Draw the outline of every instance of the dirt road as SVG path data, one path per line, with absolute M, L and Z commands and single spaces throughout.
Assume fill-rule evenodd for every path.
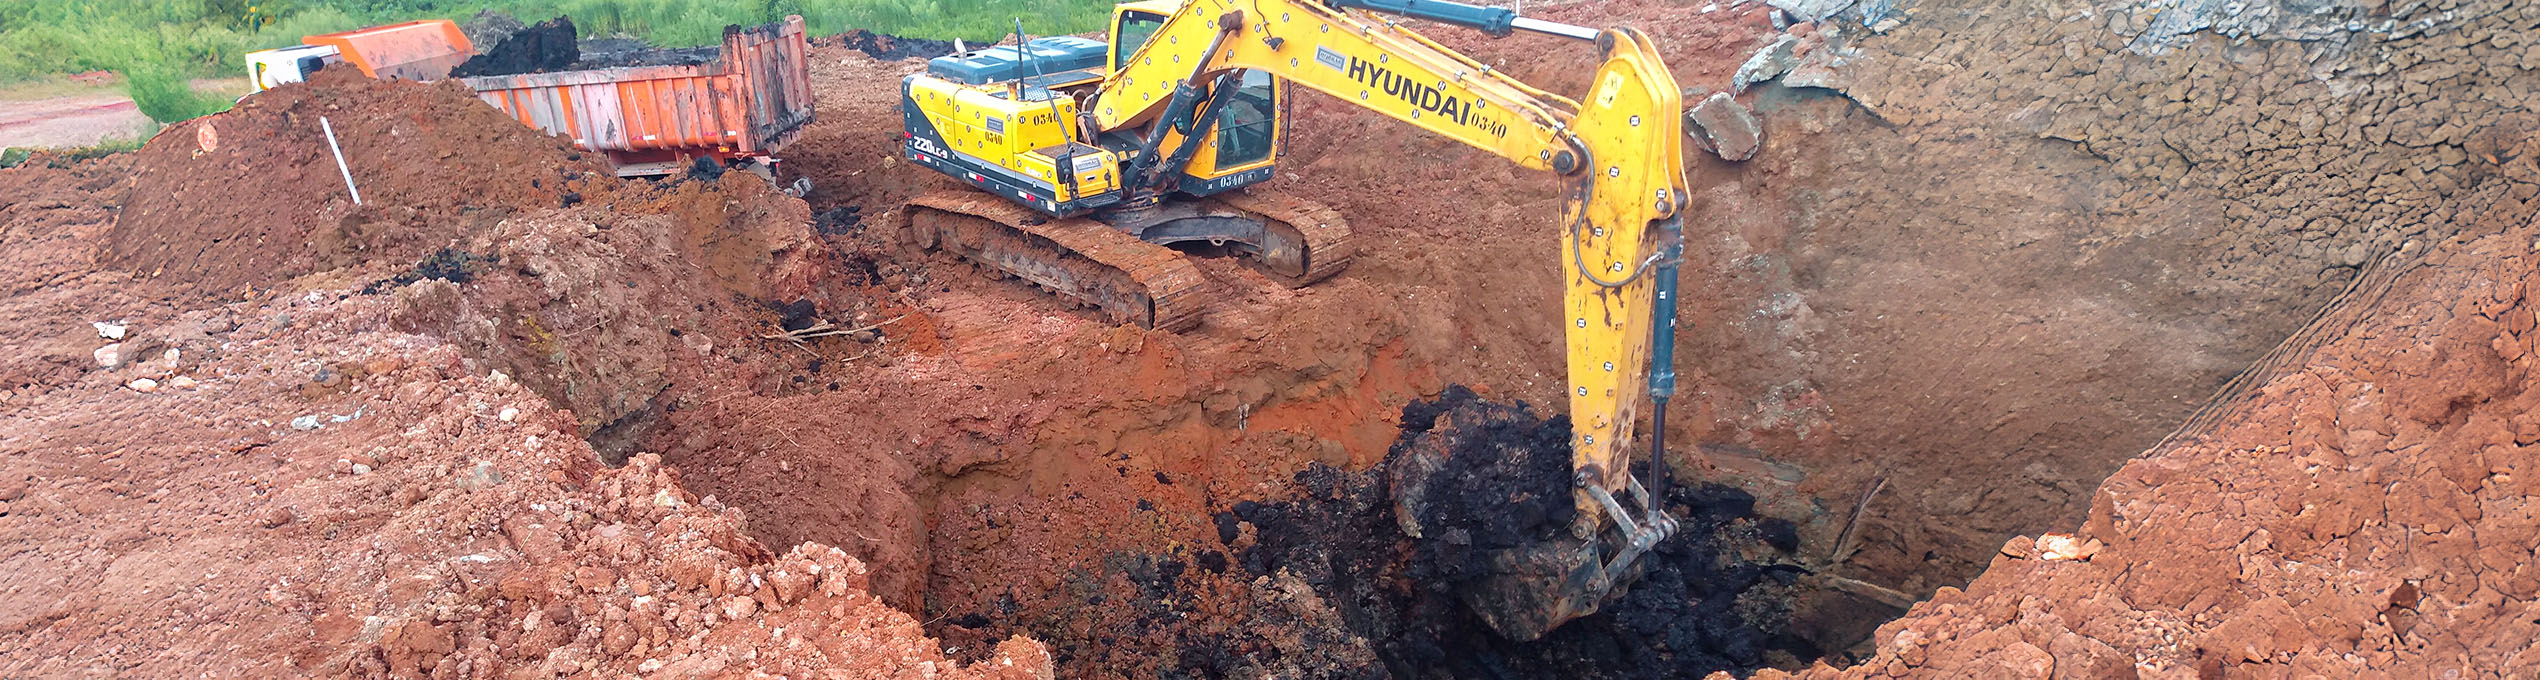
M 151 121 L 140 113 L 131 99 L 113 94 L 85 94 L 21 101 L 0 101 L 0 147 L 54 148 L 88 146 L 109 139 L 134 137 L 144 132 Z

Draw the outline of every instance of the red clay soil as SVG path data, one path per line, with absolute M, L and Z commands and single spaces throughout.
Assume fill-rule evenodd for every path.
M 365 78 L 350 69 L 253 95 L 223 114 L 168 126 L 132 160 L 134 178 L 118 228 L 104 249 L 105 264 L 187 284 L 199 295 L 235 297 L 243 287 L 264 287 L 292 277 L 372 260 L 411 261 L 461 235 L 521 210 L 560 207 L 569 193 L 581 200 L 598 198 L 586 184 L 613 179 L 603 157 L 572 151 L 569 141 L 550 137 L 511 122 L 454 81 L 419 88 Z M 364 204 L 355 206 L 322 131 L 321 120 L 332 127 Z
M 900 199 L 950 182 L 897 159 L 897 83 L 917 66 L 826 47 L 813 54 L 822 118 L 785 156 L 818 186 L 807 206 L 740 172 L 718 181 L 621 182 L 450 87 L 334 79 L 257 95 L 233 112 L 177 126 L 126 157 L 0 172 L 0 585 L 0 675 L 633 673 L 874 677 L 953 673 L 1110 677 L 1366 675 L 1384 664 L 1327 590 L 1290 570 L 1256 578 L 1234 562 L 1262 537 L 1216 519 L 1242 502 L 1290 500 L 1313 463 L 1360 470 L 1382 459 L 1405 403 L 1461 382 L 1492 396 L 1559 404 L 1552 181 L 1319 96 L 1302 96 L 1278 190 L 1310 195 L 1347 213 L 1367 247 L 1348 274 L 1296 291 L 1221 259 L 1200 266 L 1239 297 L 1187 335 L 1114 328 L 959 262 L 909 251 L 885 226 Z M 1854 672 L 1987 677 L 1982 664 L 2049 662 L 2070 677 L 2178 672 L 2257 659 L 2394 673 L 2463 658 L 2512 667 L 2530 538 L 2515 530 L 2521 368 L 2530 319 L 2520 301 L 2534 171 L 2525 92 L 2450 68 L 2508 68 L 2505 47 L 2367 35 L 2328 78 L 2267 40 L 2257 68 L 2216 45 L 2139 56 L 2102 20 L 1934 0 L 1898 30 L 1815 37 L 1810 54 L 1845 55 L 1848 95 L 1772 84 L 1749 94 L 1769 126 L 1764 154 L 1742 165 L 1695 160 L 1702 215 L 1688 267 L 1686 436 L 1679 469 L 1754 492 L 1763 512 L 1797 523 L 1802 566 L 1920 594 L 1994 570 L 1884 629 Z M 2205 438 L 2157 451 L 2090 491 L 2335 294 L 2368 258 L 2414 238 L 2423 259 L 2372 320 L 2259 393 Z M 1701 9 L 1651 0 L 1530 7 L 1549 19 L 1650 29 L 1689 89 L 1711 89 L 1776 33 L 1760 6 Z M 1591 54 L 1547 37 L 1488 40 L 1442 28 L 1438 34 L 1523 77 L 1572 92 Z M 1996 558 L 2005 537 L 2075 528 L 2103 545 L 2088 561 Z M 1893 612 L 1839 597 L 1801 606 L 1836 644 Z M 315 127 L 328 115 L 371 205 L 352 208 Z M 2507 13 L 2461 13 L 2462 39 L 2530 21 Z M 2243 123 L 2295 109 L 2339 114 L 2341 125 Z M 99 364 L 97 321 L 126 321 L 134 334 Z M 853 332 L 795 342 L 777 337 L 787 317 Z M 1837 539 L 1872 480 L 1885 479 L 1848 543 Z M 2379 218 L 2275 224 L 2261 215 L 2378 214 Z M 2493 96 L 2439 95 L 2441 78 L 2473 80 Z
M 811 238 L 804 206 L 743 175 L 711 186 L 625 187 L 624 202 L 472 220 L 477 178 L 397 200 L 456 209 L 418 211 L 413 231 L 376 234 L 415 256 L 369 255 L 295 280 L 252 268 L 245 248 L 200 247 L 168 269 L 218 277 L 209 286 L 263 284 L 243 302 L 219 304 L 180 277 L 125 271 L 100 248 L 148 227 L 112 219 L 140 162 L 190 156 L 192 135 L 164 135 L 131 157 L 0 171 L 8 296 L 4 301 L 7 389 L 0 396 L 0 534 L 8 537 L 0 674 L 478 676 L 522 673 L 711 676 L 764 672 L 806 677 L 1048 677 L 1049 659 L 1036 642 L 1008 640 L 974 666 L 952 663 L 911 618 L 868 594 L 871 581 L 896 577 L 816 542 L 770 547 L 750 535 L 743 512 L 689 491 L 649 454 L 612 469 L 583 437 L 684 375 L 750 376 L 749 360 L 787 349 L 754 336 L 774 321 L 765 298 L 815 297 L 823 251 Z M 360 83 L 320 84 L 263 96 L 332 102 L 348 120 L 396 120 L 398 110 L 452 111 L 479 104 L 444 86 Z M 290 123 L 250 108 L 194 122 L 244 139 L 281 138 Z M 415 128 L 355 124 L 337 128 L 348 149 L 387 149 Z M 526 147 L 509 167 L 537 177 L 574 164 L 567 149 Z M 524 131 L 459 128 L 466 138 L 544 140 Z M 91 322 L 121 322 L 128 336 L 112 343 Z M 705 354 L 723 340 L 731 357 Z
M 1800 522 L 1809 565 L 1918 595 L 1974 575 L 2006 537 L 2078 524 L 2100 479 L 2174 427 L 2217 387 L 2299 326 L 2382 248 L 2465 229 L 2418 213 L 2385 229 L 2272 230 L 2253 226 L 2246 208 L 2261 204 L 2328 212 L 2442 205 L 2462 183 L 2433 180 L 2360 192 L 2301 178 L 2302 159 L 2357 143 L 2333 130 L 2285 129 L 2281 157 L 2238 135 L 2239 119 L 2279 105 L 2401 125 L 2443 118 L 2405 105 L 2440 93 L 2369 85 L 2361 99 L 2328 100 L 2348 85 L 2289 77 L 2311 65 L 2289 60 L 2246 74 L 2209 68 L 2226 54 L 2207 48 L 2138 56 L 2091 25 L 1989 6 L 1910 22 L 1903 31 L 1810 42 L 1805 51 L 1847 55 L 1854 100 L 1825 89 L 1768 85 L 1749 96 L 1769 125 L 1764 155 L 1743 165 L 1696 157 L 1703 223 L 1691 245 L 1688 383 L 1678 422 L 1709 424 L 1680 468 L 1749 488 L 1775 513 Z M 1142 543 L 1197 561 L 1210 545 L 1189 508 L 1286 493 L 1274 475 L 1228 473 L 1298 460 L 1251 445 L 1253 429 L 1286 398 L 1230 402 L 1249 411 L 1244 439 L 1203 432 L 1175 410 L 1214 396 L 1167 380 L 1225 378 L 1226 372 L 1132 373 L 1061 358 L 1100 344 L 1080 340 L 1006 376 L 1033 386 L 982 380 L 985 405 L 959 446 L 999 452 L 955 455 L 932 517 L 937 537 L 928 614 L 997 630 L 1077 631 L 1057 647 L 1165 664 L 1131 648 L 1102 616 L 1138 617 L 1051 589 L 1095 582 L 1116 598 L 1139 568 L 1099 558 Z M 1547 403 L 1559 388 L 1553 269 L 1505 266 L 1538 259 L 1558 197 L 1550 180 L 1319 96 L 1302 95 L 1279 189 L 1314 196 L 1348 213 L 1368 247 L 1348 275 L 1301 298 L 1341 297 L 1377 325 L 1340 324 L 1341 331 L 1402 330 L 1357 340 L 1394 351 L 1414 379 L 1385 389 L 1431 394 L 1447 380 Z M 861 207 L 867 226 L 908 193 L 944 182 L 899 163 L 890 130 L 839 121 L 887 118 L 910 62 L 878 64 L 842 54 L 819 62 L 823 107 L 845 112 L 806 133 L 792 166 L 818 179 L 815 210 Z M 890 236 L 858 233 L 832 241 L 901 266 L 914 297 L 934 309 L 951 353 L 1011 360 L 1069 338 L 1089 338 L 1078 317 L 956 265 L 893 251 Z M 1552 19 L 1651 28 L 1690 89 L 1720 88 L 1740 60 L 1775 36 L 1760 7 L 1703 12 L 1665 3 L 1612 2 L 1542 8 Z M 1297 319 L 1274 290 L 1216 317 L 1192 335 L 1142 339 L 1140 347 L 1207 348 L 1177 360 L 1239 365 L 1226 349 L 1347 336 L 1306 323 L 1266 335 L 1252 326 L 1263 318 Z M 1492 41 L 1441 29 L 1440 36 L 1520 75 L 1561 89 L 1588 61 L 1556 40 Z M 2498 176 L 2515 156 L 2423 151 L 2374 145 L 2368 163 L 2429 161 L 2423 176 Z M 1159 395 L 1085 451 L 1058 434 L 1119 407 L 1083 407 L 1084 399 L 1127 390 Z M 1829 602 L 1828 641 L 1860 634 L 1892 609 L 1861 600 Z M 2081 120 L 2093 97 L 2160 100 L 2137 117 Z M 1357 408 L 1294 422 L 1304 436 L 1339 424 L 1389 420 L 1387 409 Z M 2432 65 L 2424 55 L 2376 68 L 2362 49 L 2321 57 L 2367 74 Z M 1107 485 L 1052 482 L 1049 466 L 1093 467 L 1115 458 Z M 1198 492 L 1152 479 L 1157 460 L 1171 479 L 1244 480 Z M 1357 464 L 1372 461 L 1367 436 L 1332 439 Z M 2492 35 L 2502 17 L 2471 12 L 2465 36 Z M 1080 659 L 1061 667 L 1084 673 L 1114 672 L 1122 661 Z M 1053 372 L 1119 382 L 1046 384 L 1031 376 Z M 2469 55 L 2491 70 L 2507 56 L 2474 44 Z M 1993 20 L 2028 31 L 1937 30 Z M 2439 44 L 2394 41 L 2395 54 L 2429 55 Z M 2266 98 L 2229 88 L 2237 77 L 2269 84 Z M 2166 152 L 2164 134 L 2213 145 Z M 2070 35 L 2087 48 L 2031 41 L 2036 35 Z M 2511 121 L 2511 103 L 2470 119 Z M 2083 58 L 2099 65 L 2097 75 L 2056 65 Z M 2193 76 L 2195 89 L 2164 91 L 2159 84 Z M 1860 523 L 1846 521 L 1869 490 Z
M 2439 214 L 2465 222 L 2470 235 L 2436 244 L 2378 300 L 2358 298 L 2367 315 L 2246 396 L 2214 430 L 2127 462 L 2093 497 L 2089 519 L 2066 537 L 2084 543 L 2084 558 L 2049 556 L 2046 537 L 2014 537 L 1966 589 L 1945 588 L 1904 618 L 1879 628 L 1877 655 L 1844 673 L 1820 668 L 1804 677 L 2382 677 L 2520 677 L 2540 667 L 2540 569 L 2531 550 L 2540 542 L 2540 445 L 2540 392 L 2528 389 L 2537 366 L 2534 238 L 2540 238 L 2540 193 L 2525 187 L 2481 190 Z
M 2091 2 L 2043 12 L 2032 2 L 1946 0 L 1919 4 L 1880 34 L 1840 21 L 1816 32 L 1817 81 L 1843 91 L 1770 85 L 1752 94 L 1767 125 L 1765 153 L 1743 165 L 1699 164 L 1700 210 L 1716 217 L 1685 281 L 1700 397 L 1718 424 L 1702 443 L 1727 472 L 1820 498 L 1839 526 L 1863 491 L 1876 487 L 1841 573 L 1916 594 L 1970 580 L 2008 536 L 2070 529 L 2085 519 L 2098 481 L 2153 444 L 2224 383 L 2327 304 L 2365 264 L 2411 240 L 2425 244 L 2475 232 L 2475 223 L 2448 216 L 2481 186 L 2539 181 L 2510 150 L 2540 127 L 2540 63 L 2519 43 L 2540 21 L 2528 7 L 2496 2 L 2356 9 L 2355 23 L 2319 41 L 2281 32 L 2190 32 L 2157 51 L 2133 39 L 2155 33 L 2143 3 Z

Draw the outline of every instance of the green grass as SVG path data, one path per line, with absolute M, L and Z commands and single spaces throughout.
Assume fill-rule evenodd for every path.
M 12 168 L 34 160 L 45 160 L 53 167 L 66 167 L 75 162 L 138 150 L 146 141 L 146 137 L 109 138 L 91 146 L 51 150 L 39 159 L 32 149 L 14 147 L 0 148 L 0 169 Z
M 127 91 L 139 111 L 153 120 L 163 123 L 185 120 L 226 110 L 230 102 L 218 96 L 195 91 L 189 80 L 166 64 L 143 61 L 125 69 Z
M 164 85 L 190 78 L 234 77 L 244 70 L 242 56 L 249 51 L 298 43 L 301 36 L 422 18 L 465 19 L 484 9 L 503 11 L 529 23 L 559 15 L 572 16 L 585 37 L 626 34 L 666 46 L 704 45 L 718 41 L 725 25 L 761 23 L 790 14 L 803 15 L 816 36 L 857 28 L 910 37 L 986 41 L 1009 35 L 1017 17 L 1033 35 L 1098 31 L 1107 19 L 1109 0 L 0 0 L 0 87 L 102 69 L 126 74 L 140 102 L 146 89 L 156 101 L 140 103 L 146 113 L 163 122 L 220 110 L 227 104 Z

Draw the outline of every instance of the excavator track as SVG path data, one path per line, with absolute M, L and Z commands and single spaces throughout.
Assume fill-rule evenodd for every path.
M 1356 248 L 1352 230 L 1338 211 L 1316 202 L 1275 192 L 1240 190 L 1218 194 L 1204 200 L 1220 208 L 1253 216 L 1262 221 L 1273 242 L 1265 244 L 1260 264 L 1292 287 L 1301 287 L 1323 280 L 1345 269 L 1354 257 Z
M 1025 280 L 1075 303 L 1099 308 L 1110 321 L 1166 331 L 1181 331 L 1196 327 L 1211 298 L 1209 282 L 1180 252 L 1133 237 L 1101 222 L 1085 218 L 1054 219 L 1018 204 L 990 194 L 962 191 L 927 194 L 910 200 L 901 214 L 902 231 L 923 247 L 955 254 Z

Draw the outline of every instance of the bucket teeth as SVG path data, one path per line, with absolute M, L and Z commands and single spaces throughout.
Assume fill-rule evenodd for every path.
M 1180 252 L 1133 237 L 1098 221 L 1081 218 L 1054 219 L 993 195 L 960 191 L 929 194 L 911 200 L 901 214 L 903 235 L 924 247 L 952 253 L 984 266 L 997 278 L 1009 276 L 1024 280 L 1075 304 L 1101 309 L 1109 321 L 1168 331 L 1181 331 L 1196 327 L 1213 295 L 1210 283 Z

